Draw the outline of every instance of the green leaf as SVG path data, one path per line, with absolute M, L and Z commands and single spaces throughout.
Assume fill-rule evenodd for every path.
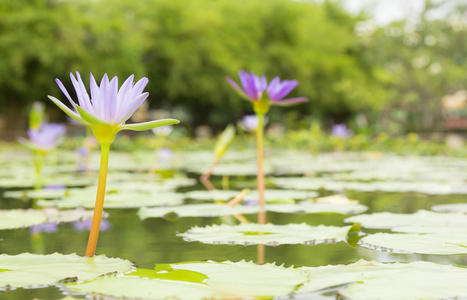
M 216 299 L 222 299 L 260 297 L 274 297 L 287 295 L 293 291 L 296 287 L 304 282 L 308 279 L 307 275 L 299 269 L 281 267 L 271 264 L 258 265 L 252 262 L 247 262 L 243 261 L 237 262 L 232 262 L 228 261 L 220 263 L 209 261 L 204 263 L 191 263 L 171 264 L 171 267 L 176 270 L 188 270 L 201 273 L 209 277 L 207 283 L 216 293 Z
M 175 119 L 160 119 L 162 120 L 157 120 L 148 122 L 132 124 L 121 125 L 118 130 L 125 130 L 142 131 L 168 125 L 172 125 L 180 123 L 180 121 Z
M 90 125 L 94 125 L 101 124 L 110 125 L 110 123 L 90 113 L 83 109 L 78 105 L 76 105 L 76 108 L 82 118 L 83 119 Z
M 266 202 L 271 203 L 288 203 L 292 204 L 295 203 L 295 200 L 301 200 L 318 196 L 318 193 L 314 191 L 284 190 L 274 189 L 267 189 L 264 191 Z M 185 193 L 187 199 L 191 199 L 203 201 L 216 201 L 220 200 L 225 201 L 231 200 L 240 194 L 240 191 L 228 190 L 215 190 L 211 191 L 205 190 L 196 190 Z M 257 201 L 258 197 L 258 190 L 253 190 L 244 196 L 244 201 Z
M 71 277 L 77 277 L 78 280 L 92 280 L 102 275 L 114 272 L 125 272 L 131 269 L 131 262 L 118 258 L 108 258 L 102 255 L 93 257 L 82 257 L 75 254 L 64 255 L 57 253 L 46 255 L 24 253 L 12 256 L 4 254 L 0 255 L 0 269 L 7 269 L 12 271 L 0 272 L 0 287 L 4 287 L 8 285 L 15 287 L 21 287 L 53 284 L 60 280 Z
M 467 296 L 467 287 L 465 283 L 467 276 L 467 269 L 453 266 L 420 261 L 407 263 L 397 263 L 387 264 L 362 260 L 354 264 L 316 267 L 312 268 L 306 267 L 301 268 L 309 274 L 310 280 L 298 289 L 298 293 L 308 293 L 338 286 L 342 286 L 337 292 L 347 299 L 371 300 L 375 299 L 382 300 L 431 299 L 443 299 Z
M 137 208 L 147 206 L 174 205 L 180 205 L 183 201 L 183 195 L 179 193 L 167 192 L 160 192 L 156 190 L 149 192 L 144 191 L 138 192 L 128 191 L 122 192 L 109 189 L 107 194 L 105 196 L 105 208 Z M 75 208 L 78 207 L 93 208 L 95 205 L 95 191 L 88 190 L 84 190 L 80 193 L 78 192 L 74 192 L 69 196 L 54 200 L 38 200 L 37 205 L 41 207 Z
M 0 230 L 27 227 L 49 223 L 72 222 L 87 219 L 91 219 L 93 215 L 93 211 L 80 208 L 73 210 L 60 211 L 54 208 L 49 208 L 45 209 L 29 209 L 25 210 L 21 209 L 4 210 L 0 210 Z
M 245 245 L 262 244 L 274 246 L 285 244 L 313 244 L 336 242 L 345 240 L 349 231 L 352 226 L 340 227 L 319 225 L 321 226 L 311 226 L 303 223 L 299 224 L 276 225 L 270 224 L 252 224 L 250 223 L 231 226 L 223 224 L 204 227 L 193 227 L 186 232 L 178 235 L 189 241 L 197 241 L 210 244 L 236 244 Z
M 11 229 L 39 225 L 47 222 L 47 217 L 39 210 L 31 210 L 33 209 L 27 210 L 18 209 L 16 210 L 6 210 L 0 211 L 0 230 L 7 229 Z
M 207 276 L 201 273 L 188 270 L 173 270 L 167 263 L 162 265 L 166 268 L 162 269 L 161 268 L 157 269 L 159 264 L 156 265 L 156 270 L 141 269 L 139 268 L 132 272 L 127 274 L 126 276 L 137 276 L 141 278 L 158 279 L 167 280 L 182 281 L 196 283 L 204 284 L 208 278 Z
M 168 216 L 175 217 L 214 217 L 231 215 L 242 214 L 250 214 L 259 212 L 259 207 L 255 206 L 247 206 L 237 205 L 232 207 L 224 204 L 188 204 L 183 206 L 161 207 L 142 207 L 138 212 L 138 216 L 143 220 L 148 218 L 157 217 L 162 218 Z M 176 216 L 172 215 L 176 213 Z
M 444 233 L 422 234 L 411 234 L 413 233 L 403 234 L 377 233 L 363 237 L 361 240 L 364 246 L 372 248 L 376 247 L 380 248 L 389 249 L 396 252 L 409 252 L 425 254 L 442 255 L 467 254 L 467 238 L 465 233 Z
M 453 204 L 448 204 L 436 205 L 430 208 L 434 211 L 444 213 L 447 212 L 460 213 L 467 214 L 467 203 L 455 203 Z
M 119 298 L 156 299 L 200 300 L 213 299 L 213 292 L 211 288 L 203 284 L 199 284 L 188 282 L 168 280 L 152 279 L 129 276 L 121 277 L 102 278 L 90 282 L 80 283 L 66 286 L 69 291 L 83 293 L 89 293 L 110 296 Z
M 235 127 L 231 124 L 229 124 L 224 130 L 218 138 L 215 145 L 214 151 L 218 159 L 219 159 L 224 155 L 233 139 L 235 136 L 235 131 L 236 133 Z
M 438 232 L 442 227 L 442 231 L 446 233 L 453 232 L 467 232 L 467 215 L 456 213 L 439 213 L 422 210 L 412 214 L 399 214 L 386 212 L 354 216 L 345 219 L 345 222 L 352 223 L 360 223 L 363 228 L 371 228 L 392 229 L 393 231 L 404 232 L 416 232 L 423 233 Z

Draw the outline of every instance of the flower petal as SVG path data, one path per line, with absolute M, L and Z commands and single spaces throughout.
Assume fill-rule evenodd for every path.
M 288 81 L 289 80 L 285 80 L 280 83 L 274 82 L 276 84 L 269 87 L 267 91 L 270 98 L 273 102 L 278 101 L 279 101 L 289 94 L 298 84 L 298 81 L 294 80 Z
M 71 72 L 70 75 L 70 77 L 76 93 L 77 95 L 78 100 L 78 104 L 83 108 L 87 110 L 88 110 L 88 106 L 86 102 L 85 101 L 87 95 L 88 97 L 86 90 L 85 92 L 86 96 L 84 95 L 81 87 L 79 82 L 78 81 Z M 79 74 L 80 73 L 76 72 L 79 79 Z
M 149 95 L 147 92 L 140 95 L 135 99 L 132 102 L 132 106 L 128 107 L 123 113 L 125 113 L 119 117 L 116 121 L 113 121 L 114 124 L 122 124 L 127 121 L 136 110 L 146 99 Z
M 234 87 L 236 91 L 240 93 L 243 97 L 247 97 L 247 96 L 243 90 L 235 81 L 228 77 L 225 78 L 228 83 Z
M 110 123 L 90 113 L 79 106 L 77 104 L 77 109 L 82 119 L 86 121 L 89 125 L 102 124 L 106 124 L 110 125 Z
M 70 102 L 75 109 L 76 104 L 72 99 L 66 89 L 62 83 L 59 79 L 57 79 L 55 80 L 57 84 L 61 90 Z
M 81 118 L 79 114 L 76 113 L 71 110 L 59 100 L 56 98 L 52 96 L 48 95 L 48 98 L 54 102 L 57 106 L 69 116 L 76 121 L 81 123 L 88 124 L 89 124 L 88 122 Z
M 95 79 L 92 74 L 91 72 L 90 75 L 90 88 L 92 104 L 94 111 L 94 113 L 99 114 L 100 114 L 99 102 L 100 100 L 100 90 Z
M 122 115 L 125 104 L 125 99 L 127 99 L 127 96 L 132 89 L 133 85 L 134 75 L 130 75 L 132 76 L 128 77 L 118 91 L 116 108 L 114 116 L 115 116 L 115 118 Z
M 309 99 L 305 97 L 299 97 L 295 98 L 292 98 L 286 99 L 279 101 L 275 101 L 271 103 L 271 105 L 280 106 L 289 106 L 297 104 L 304 102 L 307 102 Z
M 243 87 L 243 89 L 248 97 L 253 100 L 259 100 L 258 95 L 258 91 L 255 86 L 255 77 L 254 72 L 251 72 L 251 75 L 247 72 L 243 70 L 239 70 L 239 75 L 240 81 Z
M 151 129 L 158 127 L 169 125 L 172 125 L 180 123 L 180 121 L 175 119 L 160 119 L 162 120 L 157 120 L 148 122 L 131 124 L 123 125 L 119 127 L 119 131 L 122 130 L 128 130 L 141 131 Z
M 115 75 L 112 79 L 107 87 L 106 97 L 107 101 L 106 106 L 104 112 L 104 118 L 107 120 L 111 120 L 115 118 L 115 114 L 117 102 L 118 88 L 118 79 Z

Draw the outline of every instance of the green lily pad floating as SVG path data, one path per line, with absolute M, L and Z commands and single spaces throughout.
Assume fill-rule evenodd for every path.
M 294 291 L 296 287 L 306 281 L 308 277 L 302 270 L 291 267 L 286 268 L 272 264 L 257 265 L 252 262 L 247 262 L 243 261 L 237 262 L 232 262 L 228 261 L 220 263 L 210 261 L 203 263 L 191 263 L 171 264 L 170 266 L 175 270 L 187 270 L 204 274 L 209 278 L 206 283 L 215 291 L 215 296 L 220 299 L 231 298 L 264 297 L 272 297 L 286 295 Z
M 212 174 L 219 176 L 255 176 L 257 173 L 257 169 L 256 165 L 253 161 L 250 163 L 241 162 L 231 163 L 222 163 L 218 165 L 213 169 Z M 196 165 L 187 165 L 186 167 L 190 172 L 194 172 L 200 174 L 202 174 L 207 171 L 207 167 L 211 164 L 213 160 L 205 164 L 201 165 L 200 164 Z M 271 169 L 268 165 L 264 165 L 264 174 L 271 174 Z
M 28 190 L 12 191 L 8 191 L 3 193 L 3 197 L 7 198 L 22 199 L 52 199 L 59 198 L 63 197 L 67 195 L 67 190 L 65 189 L 40 189 L 36 190 Z
M 162 218 L 175 219 L 185 217 L 215 217 L 242 214 L 248 214 L 257 213 L 262 209 L 258 206 L 246 206 L 242 205 L 228 206 L 224 204 L 191 204 L 187 205 L 166 207 L 143 207 L 138 211 L 138 215 L 141 219 L 154 218 Z M 341 204 L 319 203 L 310 203 L 299 204 L 267 204 L 264 209 L 267 211 L 271 211 L 279 213 L 301 213 L 305 214 L 314 213 L 328 213 L 351 214 L 360 213 L 366 211 L 368 207 L 357 204 Z
M 25 210 L 21 209 L 5 210 L 0 210 L 0 230 L 20 228 L 33 226 L 48 223 L 52 223 L 71 222 L 80 220 L 91 219 L 93 215 L 93 211 L 91 210 L 78 209 L 65 211 L 60 211 L 54 208 L 49 208 L 47 209 L 29 209 Z
M 363 246 L 369 248 L 377 248 L 387 250 L 394 252 L 407 252 L 425 254 L 442 255 L 463 254 L 467 254 L 467 238 L 464 231 L 463 233 L 439 233 L 427 234 L 405 233 L 398 234 L 382 233 L 373 234 L 363 237 L 360 241 Z
M 76 278 L 77 281 L 90 280 L 109 273 L 129 271 L 132 267 L 131 261 L 118 258 L 108 258 L 102 255 L 93 257 L 82 257 L 75 254 L 65 255 L 57 253 L 46 255 L 24 253 L 22 254 L 10 256 L 5 254 L 0 255 L 0 269 L 5 271 L 0 272 L 0 288 L 10 287 L 16 288 L 23 287 L 51 285 L 67 278 Z
M 182 203 L 183 196 L 180 194 L 168 192 L 140 193 L 131 193 L 127 192 L 123 193 L 112 193 L 112 191 L 107 191 L 105 198 L 104 208 L 138 208 L 144 206 L 176 205 L 178 205 Z M 38 200 L 36 205 L 43 207 L 74 208 L 79 207 L 90 208 L 94 208 L 96 194 L 95 196 L 95 191 L 93 195 L 71 196 L 55 200 Z
M 452 204 L 445 204 L 432 206 L 431 209 L 436 212 L 447 213 L 460 213 L 467 214 L 467 204 L 465 203 L 456 203 Z
M 67 285 L 68 289 L 73 292 L 83 292 L 108 296 L 150 299 L 185 299 L 189 300 L 204 299 L 223 299 L 256 298 L 263 297 L 267 298 L 287 295 L 294 291 L 297 287 L 308 279 L 306 273 L 299 269 L 280 267 L 272 264 L 258 265 L 251 262 L 224 262 L 220 263 L 209 261 L 207 262 L 198 262 L 163 265 L 162 270 L 158 264 L 155 271 L 139 269 L 122 277 L 103 278 L 87 283 Z M 202 282 L 192 282 L 192 277 L 186 278 L 187 273 L 196 274 Z
M 47 222 L 47 218 L 45 214 L 40 210 L 27 209 L 29 210 L 16 209 L 18 210 L 4 210 L 0 211 L 0 230 L 20 228 L 33 226 L 43 224 Z
M 267 189 L 265 192 L 265 200 L 270 203 L 274 202 L 283 203 L 293 203 L 297 200 L 301 200 L 306 199 L 317 197 L 319 193 L 312 191 L 284 190 L 280 190 Z M 205 201 L 228 201 L 236 197 L 240 194 L 240 191 L 222 190 L 216 190 L 210 191 L 204 190 L 202 191 L 192 191 L 185 193 L 187 199 L 191 199 Z M 245 195 L 242 201 L 252 201 L 257 202 L 259 197 L 258 195 L 258 191 L 254 190 Z
M 204 243 L 211 244 L 247 245 L 264 244 L 270 246 L 277 246 L 283 244 L 300 244 L 313 245 L 323 243 L 333 243 L 345 240 L 352 226 L 341 227 L 320 225 L 318 226 L 311 226 L 304 223 L 300 224 L 275 225 L 271 224 L 241 224 L 232 226 L 223 224 L 204 227 L 193 227 L 186 232 L 178 235 L 188 242 L 197 241 Z
M 345 222 L 352 223 L 359 223 L 363 227 L 367 228 L 390 229 L 399 232 L 411 232 L 428 233 L 441 231 L 446 233 L 453 232 L 467 232 L 467 215 L 451 213 L 440 213 L 422 210 L 421 210 L 413 214 L 403 214 L 389 213 L 387 212 L 353 216 L 345 219 Z
M 187 205 L 168 207 L 143 207 L 138 211 L 138 215 L 141 219 L 154 218 L 152 217 L 166 218 L 195 217 L 214 217 L 241 214 L 248 214 L 257 213 L 260 209 L 256 206 L 243 206 L 239 205 L 233 206 L 228 206 L 224 204 L 195 204 L 191 205 Z
M 343 296 L 347 299 L 370 300 L 376 299 L 381 300 L 434 299 L 443 299 L 467 296 L 467 286 L 465 282 L 467 278 L 467 269 L 453 266 L 419 261 L 415 262 L 387 264 L 362 260 L 353 264 L 347 265 L 324 266 L 311 268 L 307 267 L 301 268 L 309 274 L 310 280 L 298 289 L 298 293 L 310 293 L 333 287 Z
M 309 202 L 306 202 L 294 205 L 286 204 L 269 204 L 265 206 L 266 211 L 271 211 L 279 213 L 300 213 L 304 214 L 319 213 L 336 213 L 345 215 L 350 214 L 356 214 L 364 212 L 368 209 L 366 206 L 358 204 L 333 204 L 329 203 Z
M 93 295 L 97 298 L 101 298 L 96 295 L 103 295 L 121 298 L 150 299 L 167 299 L 190 300 L 196 300 L 209 299 L 213 298 L 213 293 L 212 289 L 205 285 L 180 281 L 174 281 L 155 279 L 151 279 L 135 277 L 114 277 L 99 279 L 94 281 L 66 286 L 71 292 L 88 293 Z
M 340 181 L 332 178 L 320 177 L 288 177 L 286 178 L 272 178 L 273 182 L 280 187 L 288 189 L 295 189 L 314 190 L 318 189 L 333 190 L 352 190 L 364 192 L 374 192 L 378 191 L 385 192 L 412 192 L 436 195 L 459 194 L 467 194 L 467 185 L 463 184 L 459 185 L 455 184 L 432 182 L 427 182 L 415 181 L 411 182 L 403 181 L 382 181 L 368 182 L 346 181 Z

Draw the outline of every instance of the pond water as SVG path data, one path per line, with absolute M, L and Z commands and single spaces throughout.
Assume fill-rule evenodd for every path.
M 264 261 L 280 265 L 300 267 L 305 266 L 313 267 L 333 264 L 349 264 L 362 259 L 382 262 L 409 261 L 419 260 L 466 265 L 467 259 L 466 255 L 441 255 L 403 254 L 366 248 L 344 242 L 317 245 L 313 246 L 299 244 L 295 245 L 265 246 L 222 245 L 204 244 L 197 242 L 187 242 L 177 235 L 186 231 L 194 226 L 202 227 L 214 224 L 238 224 L 237 220 L 230 216 L 222 217 L 186 217 L 171 221 L 160 218 L 150 218 L 142 220 L 137 216 L 138 209 L 134 208 L 124 209 L 104 209 L 108 214 L 108 228 L 100 233 L 97 254 L 105 254 L 110 257 L 126 258 L 141 268 L 153 269 L 155 264 L 210 260 L 219 261 L 258 261 L 258 255 L 264 255 Z M 29 228 L 0 230 L 0 252 L 12 255 L 24 253 L 50 254 L 56 252 L 67 254 L 76 253 L 83 256 L 88 236 L 88 230 L 80 230 L 71 223 L 61 223 L 55 232 L 40 232 L 33 234 Z M 432 195 L 416 192 L 383 192 L 375 191 L 367 192 L 346 190 L 345 195 L 350 199 L 355 199 L 369 208 L 366 213 L 381 212 L 412 213 L 422 209 L 429 210 L 433 205 L 449 203 L 465 202 L 465 195 L 454 194 Z M 305 223 L 311 225 L 328 225 L 343 226 L 348 225 L 343 220 L 349 216 L 332 213 L 298 214 L 286 213 L 267 212 L 267 221 L 274 224 Z M 9 300 L 24 299 L 59 299 L 65 297 L 57 287 L 34 289 L 18 289 L 0 293 L 0 298 Z M 20 200 L 1 196 L 0 201 L 0 209 L 29 208 L 35 206 L 32 200 Z M 230 176 L 229 185 L 233 188 L 246 184 L 254 185 L 254 176 Z M 176 192 L 183 193 L 193 190 L 204 190 L 203 185 L 197 184 L 176 188 Z M 213 175 L 212 181 L 216 187 L 222 188 L 222 176 Z M 319 173 L 319 177 L 327 177 L 331 174 L 349 174 L 349 170 L 345 171 Z M 333 190 L 319 190 L 320 196 L 334 194 Z M 250 222 L 256 222 L 256 214 L 244 215 Z M 186 172 L 186 177 L 197 179 L 199 175 L 192 172 Z M 3 187 L 2 194 L 13 189 Z M 366 229 L 367 234 L 376 230 Z M 377 230 L 378 232 L 391 232 L 388 230 Z M 286 173 L 278 176 L 292 176 Z M 270 181 L 269 187 L 275 187 Z M 193 200 L 189 203 L 199 203 Z

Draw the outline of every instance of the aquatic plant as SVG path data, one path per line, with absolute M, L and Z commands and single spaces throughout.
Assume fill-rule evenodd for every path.
M 245 115 L 236 125 L 247 132 L 256 133 L 257 129 L 258 129 L 259 119 L 257 115 Z M 263 120 L 263 126 L 267 124 L 268 120 L 267 116 L 265 116 Z
M 98 186 L 94 215 L 85 256 L 92 256 L 95 254 L 103 210 L 108 163 L 110 145 L 114 140 L 117 133 L 122 130 L 128 130 L 141 131 L 167 125 L 177 124 L 180 121 L 173 119 L 165 119 L 141 123 L 131 124 L 124 124 L 144 101 L 145 101 L 149 94 L 143 91 L 148 82 L 148 78 L 143 78 L 134 84 L 134 75 L 129 76 L 118 90 L 118 79 L 115 75 L 110 81 L 106 73 L 98 86 L 92 74 L 90 74 L 90 87 L 91 97 L 90 97 L 78 72 L 76 72 L 76 79 L 70 72 L 70 77 L 78 98 L 78 104 L 73 101 L 66 89 L 60 80 L 56 78 L 56 82 L 66 97 L 70 102 L 74 110 L 72 110 L 55 97 L 48 96 L 53 102 L 69 116 L 76 121 L 88 125 L 92 131 L 101 148 L 101 157 Z
M 38 127 L 37 127 L 38 122 L 34 123 L 34 128 L 29 128 L 27 132 L 29 140 L 21 137 L 17 140 L 30 149 L 33 154 L 33 163 L 34 163 L 36 179 L 35 188 L 39 190 L 42 186 L 42 167 L 44 163 L 46 154 L 51 150 L 55 148 L 62 143 L 61 137 L 65 134 L 66 128 L 63 124 L 49 123 L 42 124 Z
M 254 75 L 254 72 L 249 73 L 241 69 L 238 73 L 242 88 L 235 81 L 230 78 L 225 78 L 234 88 L 238 92 L 242 98 L 252 102 L 254 111 L 258 118 L 258 124 L 256 132 L 257 146 L 257 180 L 259 196 L 259 203 L 262 208 L 265 204 L 264 193 L 263 150 L 264 119 L 271 106 L 288 106 L 308 101 L 306 97 L 301 97 L 284 99 L 298 84 L 298 80 L 285 80 L 281 81 L 279 77 L 275 77 L 268 85 L 265 75 L 260 76 Z M 267 96 L 263 98 L 264 91 L 266 91 Z
M 200 176 L 200 180 L 203 184 L 208 190 L 215 190 L 215 188 L 212 184 L 209 179 L 212 174 L 214 167 L 218 164 L 220 160 L 227 150 L 233 140 L 236 131 L 233 125 L 229 124 L 220 135 L 217 140 L 215 145 L 214 152 L 216 157 L 212 163 L 209 167 L 207 171 Z
M 332 126 L 332 135 L 339 137 L 343 139 L 346 139 L 352 135 L 352 131 L 348 129 L 346 125 L 344 124 L 336 124 Z
M 43 104 L 40 102 L 34 102 L 32 106 L 31 110 L 29 114 L 29 128 L 32 129 L 36 130 L 40 128 L 43 122 L 45 113 L 44 110 L 45 110 Z

